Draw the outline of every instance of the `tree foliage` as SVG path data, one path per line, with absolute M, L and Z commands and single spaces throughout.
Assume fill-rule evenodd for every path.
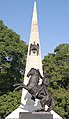
M 55 48 L 55 49 L 53 54 L 48 54 L 48 56 L 45 56 L 43 61 L 43 65 L 44 73 L 48 73 L 46 74 L 50 75 L 50 86 L 49 90 L 50 90 L 54 98 L 55 102 L 55 108 L 54 110 L 65 119 L 68 119 L 69 105 L 69 44 L 62 44 L 58 46 Z
M 20 40 L 20 36 L 14 32 L 10 29 L 8 29 L 8 27 L 4 25 L 2 21 L 0 21 L 0 95 L 1 95 L 8 92 L 9 91 L 13 91 L 13 84 L 16 83 L 21 82 L 21 79 L 23 82 L 23 75 L 25 68 L 26 57 L 27 51 L 27 46 L 25 42 Z
M 0 21 L 0 116 L 4 118 L 5 117 L 20 105 L 21 93 L 22 92 L 18 91 L 14 93 L 13 90 L 13 84 L 16 83 L 20 83 L 22 80 L 23 82 L 23 77 L 25 68 L 26 58 L 27 50 L 27 46 L 25 42 L 21 40 L 19 35 L 14 32 L 10 29 L 8 29 L 8 27 L 4 25 L 2 21 Z M 49 90 L 54 98 L 55 102 L 55 106 L 54 110 L 61 116 L 65 119 L 68 119 L 69 105 L 69 44 L 61 44 L 55 48 L 54 53 L 48 55 L 44 57 L 43 63 L 43 67 L 44 73 L 47 73 L 50 77 L 50 85 Z
M 1 96 L 0 97 L 0 114 L 1 118 L 4 118 L 17 108 L 18 108 L 19 104 L 20 106 L 21 95 L 21 91 L 17 91 L 15 92 L 10 92 L 6 94 L 4 94 Z

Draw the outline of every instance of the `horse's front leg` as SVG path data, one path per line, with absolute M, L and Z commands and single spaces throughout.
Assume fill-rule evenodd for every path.
M 14 90 L 14 92 L 19 89 L 23 88 L 23 86 L 19 85 L 21 86 L 16 87 Z
M 23 84 L 20 83 L 17 83 L 12 86 L 14 87 L 19 86 Z
M 17 90 L 22 88 L 24 88 L 24 89 L 28 90 L 28 87 L 25 85 L 24 84 L 14 84 L 14 87 L 16 87 L 16 88 L 14 89 L 14 93 Z M 17 86 L 17 87 L 16 86 Z
M 24 85 L 23 83 L 22 88 L 23 88 L 27 90 L 29 90 L 27 85 Z

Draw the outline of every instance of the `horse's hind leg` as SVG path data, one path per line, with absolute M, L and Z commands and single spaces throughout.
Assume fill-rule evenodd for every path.
M 34 110 L 36 112 L 45 111 L 45 108 L 40 109 Z
M 43 108 L 39 111 L 45 111 L 45 106 L 44 97 L 41 101 L 40 99 L 40 103 L 42 107 Z
M 46 110 L 49 112 L 54 109 L 54 105 L 55 106 L 53 98 L 52 99 L 51 101 L 48 105 L 49 108 Z

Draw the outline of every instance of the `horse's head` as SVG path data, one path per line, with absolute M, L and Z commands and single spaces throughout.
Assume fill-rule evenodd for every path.
M 34 68 L 31 68 L 27 75 L 28 78 L 30 75 L 35 75 L 37 72 L 38 71 Z

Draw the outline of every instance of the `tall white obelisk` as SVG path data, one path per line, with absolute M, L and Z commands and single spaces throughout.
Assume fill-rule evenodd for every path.
M 26 67 L 25 71 L 24 82 L 22 82 L 26 85 L 28 83 L 29 79 L 27 76 L 27 74 L 31 68 L 39 69 L 39 70 L 41 74 L 42 75 L 43 75 L 42 66 L 41 54 L 40 47 L 39 33 L 38 28 L 38 24 L 37 13 L 36 4 L 36 0 L 34 3 L 33 17 L 32 20 L 31 32 L 30 36 L 30 40 L 28 50 L 27 58 L 26 63 Z M 33 110 L 41 108 L 41 106 L 39 102 L 40 101 L 36 99 L 36 100 L 35 102 L 31 100 L 31 96 L 28 92 L 27 90 L 23 89 L 22 91 L 21 104 L 20 106 L 5 118 L 6 119 L 19 119 L 19 113 L 22 112 L 32 112 Z M 53 119 L 62 119 L 59 115 L 52 110 L 51 112 L 53 115 Z M 37 43 L 39 47 L 37 48 L 39 48 L 38 53 L 37 55 L 37 51 L 31 50 L 31 44 L 33 45 L 37 45 Z
M 39 69 L 40 72 L 43 76 L 42 67 L 41 55 L 40 46 L 39 34 L 38 27 L 37 13 L 36 6 L 36 0 L 34 3 L 33 17 L 32 20 L 31 32 L 30 36 L 30 40 L 28 50 L 27 60 L 26 64 L 25 75 L 24 80 L 24 84 L 27 84 L 29 79 L 27 76 L 27 74 L 31 68 Z M 29 110 L 27 111 L 33 111 L 35 107 L 36 108 L 39 108 L 39 104 L 37 103 L 36 102 L 39 102 L 37 101 L 34 103 L 34 101 L 32 101 L 30 96 L 32 96 L 26 91 L 28 90 L 23 89 L 22 93 L 22 97 L 21 101 L 22 105 L 25 105 L 25 108 Z M 31 44 L 34 45 L 34 43 L 37 47 L 37 43 L 39 47 L 37 48 L 39 48 L 38 51 L 39 49 L 38 54 L 37 56 L 37 51 L 34 52 L 34 54 L 32 50 L 30 54 L 30 52 L 31 48 L 30 50 Z

